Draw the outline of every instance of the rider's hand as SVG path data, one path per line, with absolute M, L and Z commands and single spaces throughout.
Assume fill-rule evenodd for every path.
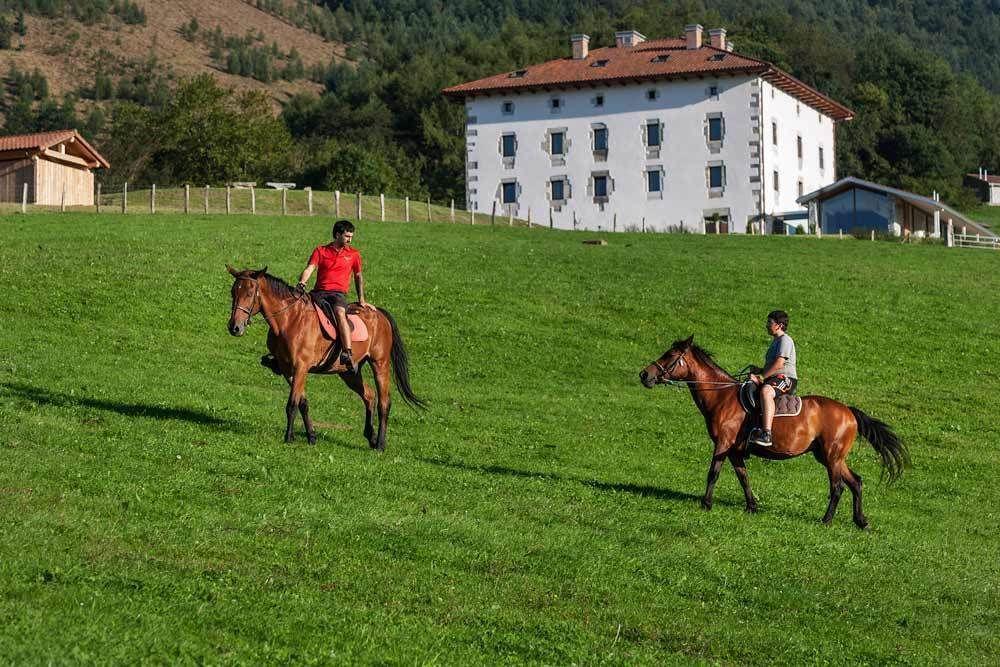
M 375 310 L 376 308 L 375 306 L 371 304 L 366 301 L 362 300 L 363 301 L 359 301 L 359 304 L 362 308 L 370 310 Z
M 760 375 L 755 374 L 751 374 L 750 376 L 750 380 L 756 384 L 758 385 L 762 384 L 762 379 Z
M 306 291 L 306 285 L 300 281 L 295 287 L 295 292 L 300 296 L 304 296 Z

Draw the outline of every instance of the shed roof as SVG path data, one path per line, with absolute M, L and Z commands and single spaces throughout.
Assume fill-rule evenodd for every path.
M 442 91 L 444 95 L 455 98 L 495 93 L 520 92 L 557 87 L 620 83 L 624 84 L 698 76 L 747 74 L 760 76 L 776 87 L 838 121 L 851 120 L 853 111 L 768 62 L 705 44 L 696 49 L 687 49 L 685 39 L 659 39 L 641 42 L 631 47 L 604 47 L 591 50 L 586 58 L 576 59 L 569 57 L 557 59 L 446 88 Z
M 981 174 L 970 173 L 966 175 L 973 180 L 979 180 L 991 184 L 1000 184 L 1000 176 L 989 174 L 985 177 Z
M 74 144 L 78 147 L 81 157 L 89 163 L 92 168 L 99 167 L 110 168 L 109 162 L 102 156 L 74 129 L 66 129 L 39 133 L 16 135 L 0 136 L 0 152 L 17 151 L 25 151 L 31 153 L 40 153 L 60 144 Z
M 956 226 L 961 225 L 972 228 L 975 232 L 995 238 L 997 234 L 981 224 L 970 219 L 963 214 L 941 202 L 925 196 L 879 184 L 854 177 L 846 177 L 829 185 L 799 197 L 796 201 L 801 205 L 805 205 L 814 200 L 823 201 L 853 188 L 859 188 L 874 192 L 893 195 L 932 215 L 935 210 L 946 214 L 951 217 Z

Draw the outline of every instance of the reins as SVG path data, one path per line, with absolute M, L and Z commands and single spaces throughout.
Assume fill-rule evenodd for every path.
M 686 365 L 684 358 L 688 352 L 684 352 L 675 359 L 669 366 L 665 367 L 660 364 L 658 360 L 654 360 L 653 364 L 660 372 L 660 377 L 668 378 L 660 383 L 672 386 L 713 385 L 717 387 L 717 391 L 728 387 L 738 386 L 742 383 L 736 380 L 721 381 L 687 380 L 673 379 L 672 374 L 673 370 L 678 366 L 682 366 Z

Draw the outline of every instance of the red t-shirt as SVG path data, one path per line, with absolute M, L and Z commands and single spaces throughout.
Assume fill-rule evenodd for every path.
M 351 246 L 346 246 L 338 250 L 333 244 L 316 247 L 308 261 L 308 265 L 316 265 L 317 271 L 315 290 L 349 292 L 351 276 L 362 272 L 362 263 L 360 253 Z

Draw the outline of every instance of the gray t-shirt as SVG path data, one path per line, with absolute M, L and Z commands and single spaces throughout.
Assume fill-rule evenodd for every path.
M 783 368 L 778 372 L 790 378 L 797 379 L 796 360 L 796 351 L 794 342 L 790 336 L 786 333 L 773 340 L 766 353 L 765 360 L 765 368 L 771 364 L 778 356 L 785 357 L 785 363 Z

